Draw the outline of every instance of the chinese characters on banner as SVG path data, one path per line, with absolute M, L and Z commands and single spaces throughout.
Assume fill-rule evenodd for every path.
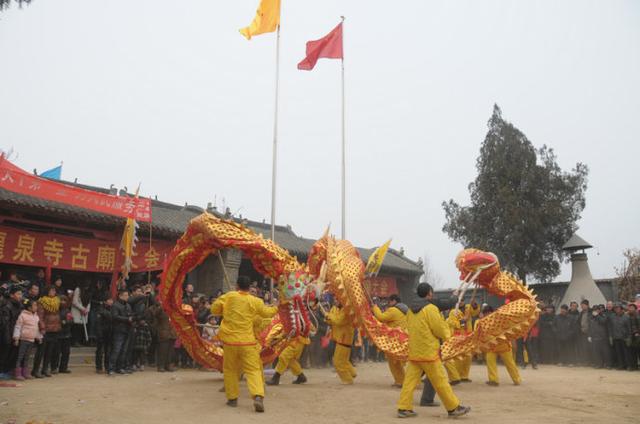
M 142 222 L 152 222 L 150 199 L 112 195 L 88 190 L 35 176 L 20 170 L 1 156 L 0 161 L 0 187 L 9 191 L 83 208 L 106 214 L 127 218 L 133 213 L 136 220 Z
M 381 276 L 375 277 L 367 278 L 364 283 L 369 293 L 373 296 L 384 298 L 388 297 L 393 294 L 398 294 L 398 292 L 395 277 Z
M 49 233 L 41 233 L 0 226 L 0 263 L 7 263 L 46 268 L 47 267 L 70 270 L 111 273 L 119 269 L 122 264 L 122 258 L 119 247 L 120 241 L 105 241 L 93 239 L 85 239 Z M 133 258 L 133 265 L 132 272 L 162 270 L 164 257 L 169 254 L 173 246 L 173 242 L 163 241 L 153 241 L 152 246 L 146 241 L 140 241 L 135 249 L 137 254 Z

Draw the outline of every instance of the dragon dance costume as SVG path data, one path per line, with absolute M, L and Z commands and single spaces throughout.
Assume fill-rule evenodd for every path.
M 337 343 L 334 363 L 342 380 L 348 383 L 353 381 L 355 370 L 348 360 L 355 327 L 361 330 L 387 357 L 399 361 L 413 360 L 407 367 L 405 381 L 414 384 L 423 370 L 428 374 L 447 409 L 458 402 L 447 381 L 440 359 L 445 362 L 470 357 L 473 353 L 489 352 L 499 345 L 524 336 L 537 320 L 539 314 L 535 295 L 514 276 L 502 271 L 495 254 L 467 248 L 456 257 L 456 264 L 466 285 L 474 283 L 486 289 L 490 294 L 511 300 L 491 314 L 478 320 L 474 331 L 456 335 L 446 340 L 449 329 L 435 306 L 416 312 L 409 312 L 415 322 L 433 322 L 436 333 L 412 348 L 408 333 L 413 331 L 408 315 L 408 332 L 401 327 L 393 327 L 376 319 L 364 287 L 364 264 L 357 250 L 347 240 L 338 240 L 326 234 L 313 245 L 306 264 L 301 264 L 283 248 L 240 224 L 205 213 L 193 219 L 169 257 L 160 288 L 162 305 L 184 346 L 191 356 L 205 367 L 220 370 L 224 368 L 226 381 L 228 366 L 233 376 L 249 356 L 253 368 L 258 368 L 255 358 L 259 350 L 260 363 L 270 363 L 300 337 L 308 337 L 311 326 L 304 301 L 313 292 L 329 291 L 343 307 L 332 309 L 327 318 L 333 330 L 333 339 Z M 254 269 L 266 277 L 274 279 L 280 292 L 278 308 L 266 308 L 275 317 L 256 339 L 249 324 L 245 335 L 253 348 L 249 353 L 247 345 L 234 345 L 231 333 L 222 332 L 221 340 L 234 351 L 228 353 L 201 336 L 191 309 L 182 307 L 182 285 L 186 275 L 209 256 L 227 248 L 240 249 L 251 261 Z M 400 401 L 403 406 L 411 405 L 406 392 Z M 261 383 L 254 383 L 253 392 L 260 393 Z M 435 337 L 441 337 L 445 340 L 440 347 Z M 231 385 L 227 397 L 236 395 Z M 234 362 L 226 366 L 227 358 Z

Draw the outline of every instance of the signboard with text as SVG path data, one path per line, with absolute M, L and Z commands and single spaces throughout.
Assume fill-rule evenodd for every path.
M 146 222 L 152 222 L 150 199 L 125 196 L 120 196 L 102 193 L 81 188 L 29 174 L 12 164 L 2 156 L 0 160 L 0 187 L 9 191 L 25 195 L 57 202 L 91 210 L 102 213 L 126 218 L 133 216 L 137 221 Z
M 23 230 L 15 228 L 0 226 L 0 263 L 5 263 L 29 266 L 93 272 L 111 273 L 120 269 L 123 260 L 119 246 L 119 241 L 108 241 L 67 236 L 51 233 L 43 233 Z M 136 254 L 133 258 L 132 272 L 162 270 L 164 259 L 170 252 L 174 245 L 167 241 L 153 241 L 150 246 L 148 240 L 139 242 L 135 250 Z
M 393 294 L 398 294 L 397 286 L 395 277 L 383 276 L 379 276 L 375 277 L 372 277 L 365 279 L 364 283 L 367 289 L 371 296 L 374 296 L 384 298 L 388 297 Z

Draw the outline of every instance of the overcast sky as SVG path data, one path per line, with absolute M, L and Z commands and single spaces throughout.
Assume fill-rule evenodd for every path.
M 278 176 L 277 224 L 289 224 L 303 237 L 319 237 L 330 221 L 339 235 L 340 213 L 340 61 L 322 59 L 313 72 L 297 71 L 296 65 L 304 56 L 305 42 L 325 35 L 345 16 L 345 46 L 348 164 L 347 238 L 362 246 L 375 246 L 393 236 L 393 248 L 404 247 L 407 255 L 415 259 L 426 254 L 448 287 L 457 283 L 453 260 L 460 247 L 440 231 L 445 221 L 440 202 L 451 198 L 468 205 L 468 185 L 476 175 L 475 163 L 494 103 L 501 105 L 503 116 L 522 130 L 537 147 L 547 143 L 556 150 L 560 165 L 567 171 L 581 161 L 590 167 L 587 203 L 578 233 L 597 248 L 589 252 L 593 277 L 612 277 L 626 247 L 640 247 L 640 195 L 637 188 L 640 147 L 640 1 L 516 1 L 429 1 L 282 0 L 280 144 Z M 246 41 L 237 31 L 252 21 L 259 0 L 143 0 L 120 2 L 96 0 L 37 0 L 21 10 L 15 5 L 0 15 L 0 148 L 16 150 L 18 166 L 42 171 L 64 161 L 63 178 L 100 186 L 134 187 L 142 180 L 142 195 L 157 195 L 160 200 L 204 206 L 216 198 L 250 219 L 269 221 L 274 90 L 275 36 L 271 33 Z M 570 278 L 570 265 L 564 264 L 558 281 Z

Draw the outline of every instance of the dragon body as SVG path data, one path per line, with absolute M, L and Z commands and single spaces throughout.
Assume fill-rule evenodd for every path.
M 222 348 L 200 337 L 192 309 L 182 304 L 182 286 L 186 275 L 209 256 L 227 248 L 240 249 L 251 261 L 255 269 L 266 277 L 274 279 L 279 291 L 279 312 L 260 334 L 261 356 L 264 363 L 271 362 L 297 336 L 307 336 L 311 329 L 306 300 L 324 290 L 331 292 L 340 302 L 355 326 L 363 331 L 378 348 L 395 359 L 406 360 L 408 356 L 408 335 L 401 328 L 392 328 L 376 319 L 371 309 L 369 298 L 364 286 L 365 268 L 359 253 L 350 242 L 325 235 L 313 245 L 306 264 L 301 264 L 283 248 L 240 224 L 205 213 L 193 219 L 173 250 L 164 271 L 160 292 L 162 304 L 187 351 L 202 365 L 214 369 L 222 370 Z M 479 320 L 478 329 L 470 334 L 455 336 L 442 345 L 442 360 L 455 358 L 490 349 L 500 343 L 523 336 L 536 321 L 539 313 L 533 293 L 511 275 L 500 271 L 497 258 L 489 253 L 468 249 L 458 256 L 456 264 L 467 280 L 474 279 L 491 293 L 508 299 L 509 303 L 499 308 L 492 314 Z
M 492 313 L 478 320 L 476 328 L 472 333 L 457 335 L 444 342 L 441 349 L 441 355 L 443 360 L 467 356 L 475 353 L 491 351 L 500 345 L 525 336 L 538 319 L 540 311 L 537 306 L 537 302 L 535 294 L 513 275 L 507 272 L 501 271 L 499 262 L 494 254 L 474 249 L 465 249 L 456 257 L 456 266 L 461 273 L 460 278 L 465 281 L 475 282 L 493 295 L 505 298 L 506 303 L 498 308 Z

